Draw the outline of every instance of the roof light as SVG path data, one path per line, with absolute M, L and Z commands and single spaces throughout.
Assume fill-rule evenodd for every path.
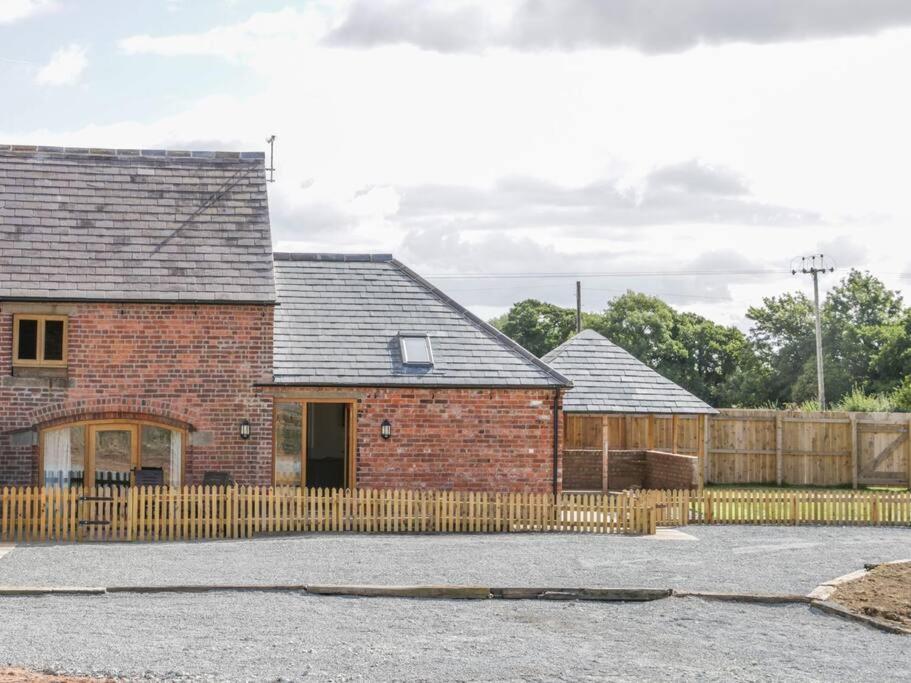
M 416 365 L 433 366 L 434 363 L 431 344 L 428 334 L 399 333 L 399 337 L 400 347 L 403 363 L 407 365 Z

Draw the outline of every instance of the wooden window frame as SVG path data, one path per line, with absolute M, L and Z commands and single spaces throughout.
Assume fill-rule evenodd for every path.
M 301 450 L 299 454 L 301 466 L 301 476 L 299 484 L 300 488 L 306 488 L 307 474 L 306 452 L 307 448 L 307 410 L 308 404 L 322 403 L 331 403 L 344 404 L 346 408 L 347 438 L 347 456 L 345 489 L 352 490 L 356 488 L 357 434 L 357 398 L 307 398 L 289 397 L 285 398 L 276 396 L 273 398 L 272 419 L 273 423 L 272 466 L 272 484 L 275 485 L 277 460 L 276 453 L 278 442 L 278 435 L 277 404 L 298 404 L 301 409 Z
M 82 427 L 85 431 L 85 469 L 84 482 L 93 482 L 83 487 L 88 488 L 94 487 L 95 471 L 95 443 L 92 437 L 97 431 L 116 430 L 130 430 L 133 434 L 131 449 L 131 467 L 134 471 L 131 472 L 130 485 L 135 485 L 135 470 L 141 465 L 141 448 L 142 428 L 147 426 L 161 428 L 180 434 L 181 440 L 180 486 L 184 486 L 188 443 L 188 430 L 151 420 L 124 419 L 86 420 L 54 425 L 41 429 L 39 434 L 38 485 L 43 487 L 44 467 L 45 437 L 47 432 L 65 428 Z
M 34 367 L 65 368 L 68 364 L 68 315 L 53 315 L 18 313 L 13 315 L 13 354 L 12 363 L 14 367 Z M 44 360 L 44 351 L 46 321 L 59 321 L 63 322 L 62 360 Z M 22 320 L 33 320 L 37 321 L 36 359 L 19 360 L 20 324 Z

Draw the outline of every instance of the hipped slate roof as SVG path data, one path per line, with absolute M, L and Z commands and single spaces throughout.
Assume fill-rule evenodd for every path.
M 274 382 L 281 384 L 371 386 L 556 387 L 570 385 L 565 378 L 388 255 L 294 254 L 275 254 L 275 275 L 279 303 L 275 315 L 274 350 Z M 402 364 L 398 336 L 400 332 L 428 333 L 433 348 L 434 364 L 432 368 L 408 366 Z
M 544 356 L 542 360 L 572 380 L 574 386 L 564 397 L 563 407 L 565 412 L 620 413 L 692 414 L 717 412 L 707 404 L 681 387 L 664 377 L 594 330 L 585 330 Z
M 270 229 L 262 153 L 182 152 L 158 150 L 111 150 L 0 145 L 0 299 L 241 302 L 273 302 L 274 294 Z

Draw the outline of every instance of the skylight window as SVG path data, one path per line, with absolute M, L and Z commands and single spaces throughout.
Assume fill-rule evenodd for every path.
M 401 333 L 399 336 L 400 346 L 403 362 L 405 365 L 415 365 L 432 366 L 434 362 L 432 353 L 431 342 L 428 335 L 424 334 L 409 334 Z

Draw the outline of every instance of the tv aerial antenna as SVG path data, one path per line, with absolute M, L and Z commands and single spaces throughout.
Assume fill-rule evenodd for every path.
M 266 139 L 266 141 L 269 145 L 269 166 L 264 170 L 269 173 L 267 181 L 271 183 L 275 182 L 274 173 L 275 175 L 274 154 L 274 144 L 277 136 L 273 134 Z

